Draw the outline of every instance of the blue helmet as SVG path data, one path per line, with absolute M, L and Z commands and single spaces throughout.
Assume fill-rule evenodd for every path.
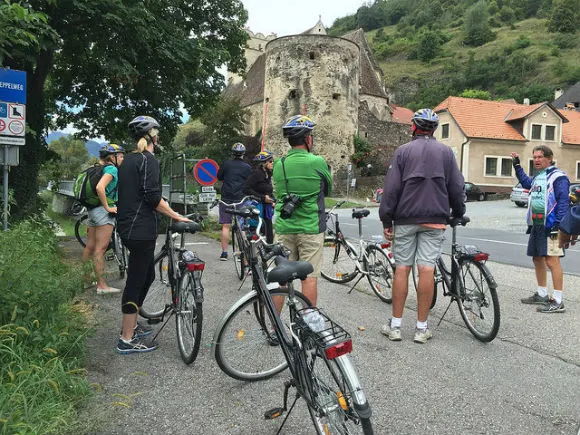
M 426 131 L 433 131 L 437 128 L 439 121 L 437 114 L 432 110 L 428 108 L 424 108 L 419 110 L 414 113 L 411 119 L 418 129 Z
M 99 151 L 99 155 L 101 158 L 105 158 L 107 156 L 112 154 L 125 153 L 125 149 L 121 146 L 114 144 L 110 143 L 112 144 L 104 145 Z
M 262 162 L 263 163 L 268 161 L 273 160 L 273 153 L 267 150 L 263 150 L 254 156 L 253 160 L 258 162 Z
M 233 154 L 236 156 L 242 156 L 244 155 L 246 151 L 246 147 L 241 143 L 236 143 L 232 146 L 231 150 L 232 154 Z
M 311 133 L 316 124 L 309 118 L 304 115 L 295 115 L 286 122 L 283 126 L 283 136 L 287 138 L 307 136 Z

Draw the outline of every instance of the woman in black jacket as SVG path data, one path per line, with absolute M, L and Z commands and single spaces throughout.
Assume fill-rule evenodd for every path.
M 270 151 L 264 150 L 256 155 L 253 160 L 258 163 L 251 174 L 246 181 L 244 189 L 244 194 L 248 195 L 252 195 L 259 198 L 261 211 L 261 215 L 263 222 L 263 228 L 267 243 L 273 243 L 274 237 L 272 219 L 274 213 L 274 209 L 273 205 L 275 201 L 273 194 L 272 176 L 273 160 L 273 155 Z
M 122 331 L 116 350 L 123 354 L 156 350 L 156 344 L 143 338 L 152 333 L 151 328 L 137 324 L 138 312 L 155 277 L 154 264 L 154 253 L 158 230 L 158 212 L 174 220 L 187 222 L 191 221 L 175 212 L 162 197 L 162 190 L 160 164 L 153 154 L 157 147 L 159 123 L 153 118 L 148 116 L 139 116 L 129 123 L 130 134 L 137 140 L 137 151 L 126 156 L 124 162 L 125 166 L 120 166 L 118 175 L 119 179 L 117 217 L 117 227 L 124 245 L 129 249 L 129 256 L 127 278 L 122 299 L 122 310 L 123 314 Z

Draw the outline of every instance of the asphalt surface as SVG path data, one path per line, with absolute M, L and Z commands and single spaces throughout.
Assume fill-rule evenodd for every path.
M 440 298 L 430 318 L 435 337 L 423 346 L 412 342 L 416 317 L 414 292 L 410 290 L 403 322 L 403 342 L 391 342 L 379 333 L 380 326 L 390 317 L 391 308 L 375 296 L 363 280 L 350 295 L 347 287 L 319 280 L 319 305 L 353 335 L 353 359 L 373 410 L 373 423 L 377 434 L 579 434 L 580 419 L 580 278 L 566 275 L 565 280 L 565 314 L 538 314 L 533 306 L 522 305 L 519 300 L 535 290 L 535 277 L 531 269 L 487 262 L 497 282 L 502 316 L 498 337 L 490 344 L 479 343 L 466 329 L 455 305 L 451 306 L 440 326 L 436 326 L 448 303 L 446 298 Z M 86 297 L 94 304 L 96 331 L 88 340 L 88 376 L 97 391 L 93 402 L 86 412 L 87 432 L 97 434 L 275 434 L 282 420 L 264 420 L 263 412 L 282 404 L 283 382 L 289 377 L 285 372 L 270 380 L 253 383 L 239 382 L 222 373 L 212 357 L 212 338 L 215 328 L 230 306 L 251 288 L 247 282 L 241 289 L 231 261 L 219 262 L 220 243 L 197 235 L 189 236 L 190 246 L 207 262 L 203 278 L 205 293 L 202 349 L 196 361 L 188 367 L 181 361 L 177 345 L 173 318 L 158 337 L 159 350 L 145 354 L 119 355 L 114 351 L 120 328 L 120 296 L 97 296 L 89 290 Z M 304 405 L 300 400 L 281 433 L 286 434 L 313 434 L 314 430 Z M 121 287 L 123 282 L 110 278 L 110 285 Z

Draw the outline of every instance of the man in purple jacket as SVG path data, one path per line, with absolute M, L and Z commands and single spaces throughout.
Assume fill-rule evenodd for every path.
M 417 290 L 417 320 L 414 341 L 418 343 L 425 343 L 433 336 L 427 325 L 428 316 L 434 289 L 434 273 L 435 261 L 440 254 L 444 236 L 445 226 L 450 215 L 460 218 L 465 212 L 464 179 L 459 169 L 451 148 L 439 142 L 432 135 L 438 125 L 438 116 L 430 109 L 422 109 L 414 113 L 412 120 L 413 141 L 399 147 L 395 153 L 386 175 L 379 213 L 384 229 L 385 239 L 394 240 L 394 254 L 396 266 L 393 288 L 392 317 L 389 322 L 381 328 L 381 332 L 393 341 L 400 341 L 402 317 L 408 291 L 408 279 L 413 263 L 417 263 L 419 274 Z

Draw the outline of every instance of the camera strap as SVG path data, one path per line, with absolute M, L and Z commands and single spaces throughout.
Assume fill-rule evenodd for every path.
M 285 170 L 285 166 L 284 163 L 286 156 L 285 156 L 281 158 L 281 160 L 283 171 L 284 178 L 286 190 L 286 194 L 288 195 L 290 193 L 288 187 L 288 182 Z

